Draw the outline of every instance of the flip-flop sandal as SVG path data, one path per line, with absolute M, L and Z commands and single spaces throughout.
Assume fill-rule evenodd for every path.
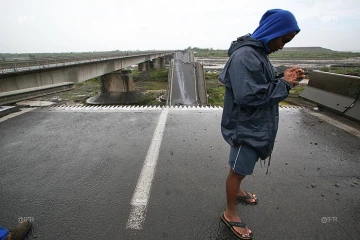
M 244 196 L 237 196 L 237 200 L 241 201 L 247 204 L 254 205 L 256 205 L 258 203 L 258 199 L 254 196 L 256 195 L 251 193 L 245 191 L 245 193 L 248 195 Z M 248 201 L 251 199 L 255 199 L 255 201 L 254 202 Z
M 238 239 L 247 240 L 249 240 L 253 238 L 253 233 L 252 233 L 249 235 L 244 235 L 237 232 L 234 228 L 234 227 L 238 227 L 245 228 L 247 227 L 245 223 L 243 222 L 230 222 L 226 220 L 223 213 L 220 217 L 221 221 L 235 234 Z

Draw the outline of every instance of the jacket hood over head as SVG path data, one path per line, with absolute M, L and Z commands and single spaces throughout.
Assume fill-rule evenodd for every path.
M 258 40 L 263 43 L 267 53 L 271 53 L 267 46 L 268 42 L 274 39 L 287 34 L 294 32 L 299 33 L 300 29 L 298 25 L 294 15 L 289 11 L 281 9 L 271 9 L 266 12 L 262 17 L 260 21 L 257 29 L 253 32 L 252 37 Z

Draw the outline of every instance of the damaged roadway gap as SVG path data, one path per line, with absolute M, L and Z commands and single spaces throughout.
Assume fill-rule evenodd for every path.
M 174 106 L 174 105 L 197 106 L 204 106 L 208 104 L 207 98 L 205 81 L 203 65 L 196 61 L 195 63 L 193 53 L 189 52 L 175 52 L 174 58 L 171 62 L 169 69 L 169 73 L 168 86 L 169 93 L 167 95 L 167 105 Z

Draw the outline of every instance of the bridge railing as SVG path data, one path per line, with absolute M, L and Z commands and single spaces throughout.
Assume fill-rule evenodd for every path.
M 82 54 L 71 56 L 72 55 L 49 57 L 33 57 L 35 58 L 28 57 L 24 58 L 0 59 L 0 74 L 12 72 L 26 71 L 28 70 L 45 68 L 52 67 L 62 66 L 75 64 L 92 62 L 115 59 L 130 56 L 132 56 L 153 53 L 166 52 L 164 51 L 144 51 L 142 52 L 133 52 L 129 53 L 100 55 L 98 54 L 88 54 L 80 55 Z
M 318 104 L 323 107 L 330 109 L 343 115 L 360 121 L 360 77 L 326 72 L 316 70 L 311 73 L 308 85 L 305 89 L 299 96 Z

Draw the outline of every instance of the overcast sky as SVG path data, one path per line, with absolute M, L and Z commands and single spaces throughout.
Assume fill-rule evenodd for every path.
M 278 8 L 289 10 L 296 16 L 301 32 L 287 46 L 295 47 L 312 46 L 319 46 L 340 51 L 360 51 L 360 0 L 250 0 L 180 0 L 176 1 L 168 0 L 0 0 L 0 52 L 18 53 L 23 52 L 76 52 L 122 50 L 168 50 L 183 49 L 189 46 L 195 47 L 221 49 L 227 49 L 231 41 L 242 35 L 253 32 L 256 28 L 262 15 L 269 9 Z

